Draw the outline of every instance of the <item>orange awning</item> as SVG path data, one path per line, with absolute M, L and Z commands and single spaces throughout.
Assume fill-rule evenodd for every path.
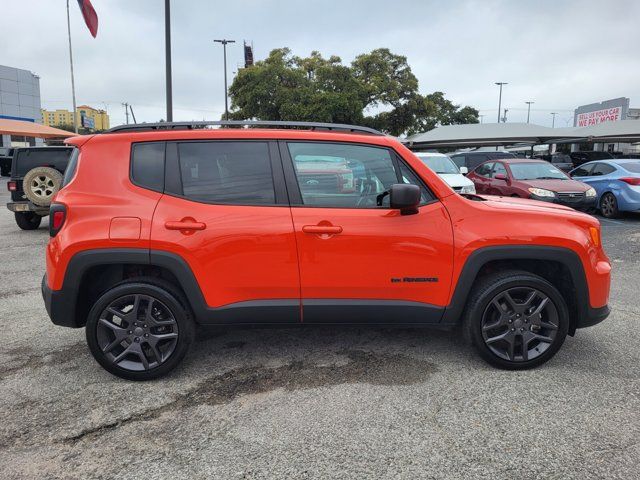
M 77 135 L 72 132 L 55 128 L 32 122 L 16 120 L 4 119 L 0 119 L 0 134 L 43 138 L 69 137 Z

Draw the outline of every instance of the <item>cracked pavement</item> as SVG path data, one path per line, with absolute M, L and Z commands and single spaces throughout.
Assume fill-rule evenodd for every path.
M 176 478 L 452 478 L 531 479 L 640 478 L 640 345 L 638 297 L 640 274 L 640 216 L 613 221 L 603 220 L 603 241 L 614 266 L 611 302 L 613 313 L 604 323 L 569 337 L 556 357 L 539 369 L 523 372 L 505 372 L 488 367 L 453 333 L 414 329 L 344 328 L 204 330 L 181 366 L 171 375 L 155 382 L 131 383 L 109 375 L 89 356 L 83 331 L 53 326 L 47 317 L 39 290 L 47 238 L 47 221 L 38 231 L 21 232 L 4 206 L 8 197 L 5 178 L 0 183 L 0 328 L 0 462 L 3 478 Z

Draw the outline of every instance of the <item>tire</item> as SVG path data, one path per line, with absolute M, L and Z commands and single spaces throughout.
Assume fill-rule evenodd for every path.
M 536 367 L 544 363 L 554 356 L 563 344 L 569 328 L 569 313 L 567 305 L 559 291 L 550 283 L 541 277 L 524 271 L 513 270 L 489 275 L 481 279 L 473 288 L 468 301 L 463 320 L 463 328 L 466 339 L 470 341 L 481 357 L 490 364 L 496 367 L 509 370 L 522 370 Z M 524 302 L 533 292 L 537 292 L 528 304 Z M 509 294 L 512 302 L 506 301 L 505 293 Z M 538 312 L 541 303 L 544 307 Z
M 620 212 L 618 206 L 616 197 L 611 192 L 607 192 L 602 195 L 600 202 L 600 211 L 603 217 L 608 218 L 617 218 L 620 216 Z
M 125 281 L 109 289 L 98 298 L 89 312 L 86 325 L 86 337 L 89 348 L 93 356 L 102 367 L 112 374 L 121 378 L 140 381 L 149 380 L 168 374 L 182 361 L 195 335 L 194 321 L 185 296 L 169 283 L 155 278 L 138 278 Z M 129 305 L 135 306 L 137 297 L 137 315 L 133 314 L 134 307 L 126 313 L 119 308 L 123 307 L 127 310 Z M 152 298 L 153 312 L 151 318 L 146 314 Z M 109 307 L 114 309 L 110 312 L 120 312 L 120 316 L 106 311 Z
M 62 174 L 58 171 L 49 167 L 36 167 L 27 172 L 23 180 L 23 188 L 25 196 L 35 205 L 46 207 L 50 205 L 53 197 L 59 190 L 61 186 L 63 178 Z
M 23 230 L 33 230 L 37 229 L 41 225 L 42 217 L 33 212 L 16 212 L 14 214 L 17 225 Z

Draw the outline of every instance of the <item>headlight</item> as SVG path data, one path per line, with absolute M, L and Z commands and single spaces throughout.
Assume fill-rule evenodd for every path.
M 596 197 L 596 192 L 594 188 L 591 188 L 585 192 L 585 196 L 588 198 L 592 198 Z
M 528 191 L 534 195 L 541 197 L 555 197 L 555 193 L 552 191 L 544 189 L 538 188 L 528 188 Z
M 462 187 L 460 193 L 463 194 L 476 194 L 476 192 L 475 185 L 471 184 L 472 185 L 466 185 Z

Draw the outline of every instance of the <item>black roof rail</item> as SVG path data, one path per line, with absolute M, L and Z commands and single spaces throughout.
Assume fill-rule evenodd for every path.
M 117 126 L 104 131 L 103 133 L 113 133 L 143 131 L 170 130 L 187 130 L 204 129 L 211 126 L 226 127 L 265 127 L 288 128 L 297 128 L 315 130 L 346 131 L 354 133 L 365 133 L 375 135 L 386 135 L 378 130 L 366 127 L 345 124 L 331 123 L 324 123 L 293 121 L 253 121 L 229 120 L 227 121 L 206 121 L 184 122 L 170 122 L 148 123 L 129 124 Z

